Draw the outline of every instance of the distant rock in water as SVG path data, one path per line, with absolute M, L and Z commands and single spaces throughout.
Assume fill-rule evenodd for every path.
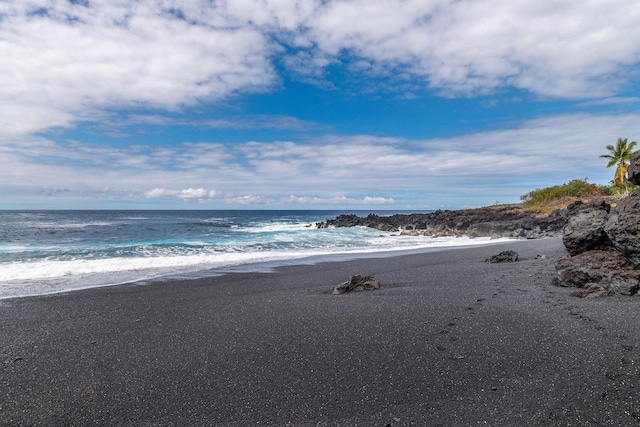
M 345 227 L 363 226 L 389 232 L 398 232 L 408 235 L 456 236 L 465 235 L 472 237 L 500 237 L 535 238 L 559 235 L 566 221 L 563 211 L 555 211 L 548 216 L 540 217 L 536 213 L 523 210 L 519 205 L 500 206 L 461 210 L 439 210 L 431 213 L 384 216 L 373 214 L 363 217 L 355 215 L 341 215 L 335 218 L 315 224 L 317 228 Z

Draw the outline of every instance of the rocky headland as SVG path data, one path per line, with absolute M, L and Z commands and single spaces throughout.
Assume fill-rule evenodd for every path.
M 558 273 L 558 284 L 562 286 L 581 288 L 577 296 L 584 297 L 601 296 L 614 294 L 637 295 L 640 288 L 640 191 L 619 201 L 614 206 L 603 200 L 587 203 L 577 202 L 567 208 L 567 222 L 563 230 L 563 242 L 569 255 L 558 259 L 556 266 Z M 640 153 L 632 156 L 628 173 L 630 182 L 640 186 Z
M 565 210 L 557 210 L 548 215 L 540 215 L 536 212 L 524 210 L 520 205 L 501 205 L 496 206 L 472 209 L 456 210 L 440 210 L 430 213 L 400 214 L 388 216 L 380 216 L 372 213 L 365 217 L 360 217 L 356 215 L 341 215 L 335 218 L 315 224 L 317 228 L 364 226 L 387 232 L 396 232 L 407 235 L 448 236 L 466 235 L 472 237 L 502 237 L 535 238 L 559 235 L 566 222 Z
M 637 295 L 640 288 L 640 191 L 619 201 L 614 206 L 603 200 L 587 203 L 577 202 L 567 208 L 567 222 L 563 230 L 563 242 L 569 255 L 558 259 L 556 266 L 558 273 L 558 285 L 579 288 L 578 296 L 583 297 L 602 296 L 614 294 Z M 629 181 L 640 186 L 640 152 L 632 156 L 628 171 Z

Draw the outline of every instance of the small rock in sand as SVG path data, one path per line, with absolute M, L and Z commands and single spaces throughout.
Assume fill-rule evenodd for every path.
M 498 254 L 486 259 L 485 262 L 493 263 L 508 262 L 513 262 L 517 261 L 518 257 L 518 253 L 512 250 L 508 250 L 510 251 L 505 251 L 501 252 Z
M 354 291 L 375 290 L 380 288 L 380 283 L 371 276 L 364 276 L 356 275 L 352 276 L 350 280 L 339 285 L 334 288 L 332 293 L 335 295 L 339 295 L 347 292 Z

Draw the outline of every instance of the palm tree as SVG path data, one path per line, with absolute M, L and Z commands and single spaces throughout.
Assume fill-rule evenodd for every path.
M 633 149 L 637 145 L 636 141 L 627 142 L 627 138 L 623 139 L 619 138 L 615 147 L 612 145 L 606 145 L 607 150 L 609 150 L 611 154 L 602 155 L 599 157 L 609 159 L 607 166 L 607 168 L 617 165 L 613 181 L 613 185 L 621 184 L 625 184 L 625 188 L 627 185 L 626 172 L 629 165 L 630 157 L 634 153 Z

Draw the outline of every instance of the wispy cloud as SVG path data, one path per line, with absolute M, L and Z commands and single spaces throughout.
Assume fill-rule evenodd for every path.
M 201 188 L 196 188 L 198 189 L 191 188 L 179 190 L 175 190 L 160 188 L 155 188 L 146 192 L 145 195 L 148 199 L 152 199 L 166 197 L 176 197 L 185 201 L 196 200 L 201 200 L 213 199 L 216 195 L 216 190 L 208 190 Z
M 291 141 L 223 144 L 216 142 L 183 143 L 172 145 L 142 145 L 122 147 L 101 147 L 76 141 L 59 143 L 43 138 L 20 141 L 11 146 L 0 146 L 5 165 L 0 174 L 0 197 L 18 193 L 51 197 L 104 198 L 119 196 L 126 199 L 171 200 L 226 205 L 336 206 L 340 205 L 399 206 L 410 197 L 426 207 L 433 200 L 446 200 L 461 196 L 470 202 L 499 196 L 505 201 L 517 201 L 518 196 L 538 187 L 584 177 L 604 183 L 611 178 L 598 156 L 614 134 L 640 133 L 640 114 L 602 116 L 587 114 L 565 114 L 529 120 L 512 129 L 476 133 L 454 138 L 426 139 L 384 138 L 365 135 L 322 135 L 308 139 L 303 143 Z
M 640 104 L 640 97 L 607 97 L 601 99 L 586 101 L 576 104 L 581 107 L 605 106 L 616 105 L 627 105 Z
M 192 114 L 188 116 L 181 114 L 160 114 L 156 111 L 145 114 L 139 112 L 130 114 L 104 114 L 94 123 L 90 125 L 93 129 L 115 136 L 128 136 L 125 132 L 143 128 L 149 130 L 173 126 L 181 126 L 204 129 L 223 129 L 244 130 L 265 129 L 299 131 L 303 130 L 310 131 L 327 130 L 330 126 L 315 122 L 301 119 L 292 116 L 277 114 L 263 114 L 227 115 L 223 118 L 211 118 L 199 116 Z
M 310 206 L 319 205 L 323 206 L 332 205 L 350 206 L 357 205 L 361 205 L 366 206 L 371 205 L 376 206 L 393 205 L 397 202 L 392 198 L 387 198 L 375 196 L 368 196 L 358 199 L 345 196 L 337 196 L 329 198 L 290 195 L 290 196 L 280 198 L 279 202 L 284 205 L 290 206 L 293 205 L 306 205 Z
M 256 114 L 258 115 L 250 115 L 239 117 L 233 117 L 224 119 L 210 120 L 206 120 L 199 123 L 191 120 L 190 125 L 202 126 L 214 128 L 233 129 L 268 129 L 301 131 L 299 130 L 312 131 L 325 130 L 330 126 L 290 116 L 278 115 Z

